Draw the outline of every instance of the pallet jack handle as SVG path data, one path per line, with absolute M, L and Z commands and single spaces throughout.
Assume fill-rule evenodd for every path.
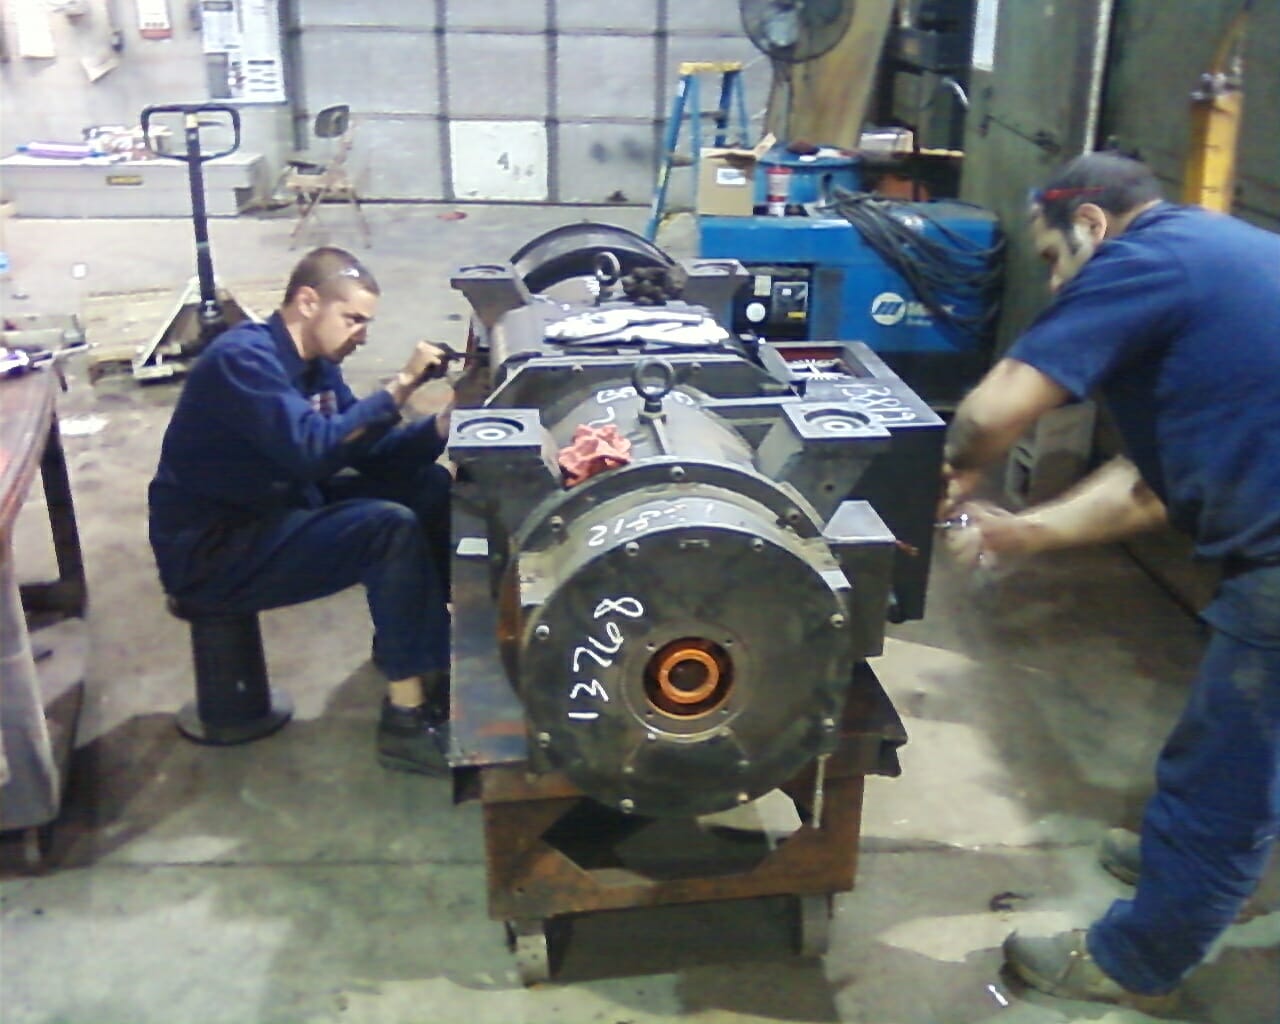
M 200 309 L 201 345 L 206 344 L 227 326 L 217 298 L 209 238 L 203 171 L 203 163 L 232 154 L 239 148 L 241 139 L 240 113 L 236 108 L 222 103 L 148 105 L 140 115 L 141 130 L 147 147 L 155 156 L 183 161 L 187 164 L 196 247 L 197 273 L 200 290 Z M 167 114 L 183 116 L 186 149 L 180 153 L 160 152 L 154 145 L 149 123 L 154 116 Z M 227 123 L 221 116 L 213 117 L 209 115 L 227 115 L 233 136 L 229 147 L 208 154 L 202 151 L 200 133 L 202 127 L 223 127 Z

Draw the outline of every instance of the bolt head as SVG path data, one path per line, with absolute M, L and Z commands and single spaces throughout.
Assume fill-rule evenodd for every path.
M 635 557 L 639 555 L 640 549 L 639 544 L 634 541 L 630 541 L 624 547 L 625 554 L 631 557 Z
M 536 739 L 538 746 L 542 748 L 548 748 L 551 744 L 551 735 L 544 731 L 537 734 Z
M 846 623 L 846 619 L 844 615 L 840 613 L 835 613 L 830 616 L 829 621 L 831 626 L 836 629 L 842 629 Z
M 534 636 L 541 640 L 547 639 L 551 633 L 550 627 L 545 624 L 539 624 L 534 631 Z
M 619 804 L 620 810 L 624 813 L 633 813 L 635 806 L 634 801 L 630 798 L 623 798 Z
M 681 481 L 686 477 L 686 472 L 684 468 L 680 466 L 673 466 L 670 471 L 670 478 L 674 481 Z

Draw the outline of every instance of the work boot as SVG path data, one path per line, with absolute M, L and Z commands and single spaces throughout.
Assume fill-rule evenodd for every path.
M 1140 874 L 1141 863 L 1139 834 L 1128 829 L 1114 828 L 1107 831 L 1099 845 L 1098 858 L 1100 865 L 1116 878 L 1127 885 L 1136 885 Z
M 443 715 L 438 702 L 429 701 L 415 708 L 396 706 L 384 697 L 377 732 L 378 759 L 385 768 L 443 777 L 450 775 L 450 767 L 447 758 L 449 742 L 447 704 Z
M 1038 990 L 1060 998 L 1116 1003 L 1139 1008 L 1157 1010 L 1167 1008 L 1172 1001 L 1172 996 L 1145 996 L 1128 991 L 1104 972 L 1093 959 L 1087 948 L 1086 930 L 1079 929 L 1048 937 L 1024 937 L 1015 932 L 1009 935 L 1003 945 L 1006 962 L 1013 973 L 1026 984 Z

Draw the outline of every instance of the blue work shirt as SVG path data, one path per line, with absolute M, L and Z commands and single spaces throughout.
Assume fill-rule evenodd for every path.
M 1230 569 L 1280 562 L 1280 236 L 1227 216 L 1163 202 L 1137 217 L 1118 237 L 1105 241 L 1007 354 L 1034 366 L 1079 399 L 1098 391 L 1111 410 L 1130 456 L 1146 481 L 1167 505 L 1171 523 L 1193 537 L 1198 556 L 1226 560 Z M 1255 601 L 1220 593 L 1218 626 L 1257 642 L 1260 632 L 1280 638 L 1280 622 L 1241 625 Z
M 444 447 L 432 417 L 404 424 L 394 400 L 383 388 L 357 401 L 336 364 L 322 359 L 303 361 L 278 312 L 266 324 L 242 323 L 222 334 L 201 354 L 192 368 L 164 436 L 158 469 L 149 487 L 150 534 L 162 582 L 170 592 L 180 589 L 192 551 L 212 529 L 243 526 L 285 509 L 318 507 L 325 501 L 318 484 L 348 466 L 373 474 L 407 458 L 428 463 L 438 458 Z

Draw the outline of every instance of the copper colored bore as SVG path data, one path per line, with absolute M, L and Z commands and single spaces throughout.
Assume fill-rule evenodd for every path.
M 696 717 L 724 704 L 732 684 L 732 665 L 726 652 L 718 645 L 700 638 L 683 638 L 669 643 L 654 654 L 645 669 L 645 689 L 650 702 L 659 710 L 674 717 Z

